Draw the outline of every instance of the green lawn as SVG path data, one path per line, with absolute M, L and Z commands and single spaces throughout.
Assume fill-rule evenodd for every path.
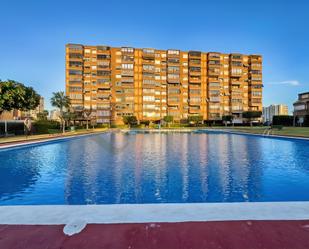
M 272 129 L 271 133 L 269 134 L 276 135 L 288 136 L 305 137 L 309 137 L 309 127 L 283 127 L 281 130 L 277 129 Z M 236 131 L 251 133 L 258 134 L 263 134 L 265 130 L 266 129 L 270 127 L 223 127 L 226 129 L 230 129 Z
M 6 143 L 19 142 L 35 140 L 41 139 L 45 139 L 57 137 L 71 136 L 78 135 L 93 133 L 100 132 L 107 130 L 107 128 L 101 128 L 97 129 L 88 129 L 90 130 L 82 129 L 74 131 L 68 131 L 64 134 L 60 133 L 46 134 L 37 135 L 23 136 L 25 135 L 18 136 L 4 137 L 0 138 L 0 144 Z

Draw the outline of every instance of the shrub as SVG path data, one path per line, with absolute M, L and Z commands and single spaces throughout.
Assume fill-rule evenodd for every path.
M 57 121 L 47 120 L 39 120 L 34 123 L 33 124 L 34 132 L 38 134 L 45 134 L 50 133 L 50 130 L 58 130 L 60 129 L 60 125 Z
M 192 116 L 188 116 L 188 120 L 190 124 L 198 126 L 196 125 L 200 124 L 203 120 L 203 116 L 199 115 L 190 115 Z
M 293 126 L 294 117 L 290 115 L 277 115 L 273 116 L 273 123 L 272 121 L 273 126 L 277 125 L 288 126 Z
M 137 120 L 136 116 L 123 116 L 123 120 L 124 124 L 130 125 L 128 126 L 130 127 L 136 125 L 137 125 Z

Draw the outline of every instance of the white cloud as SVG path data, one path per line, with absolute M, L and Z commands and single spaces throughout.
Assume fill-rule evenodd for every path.
M 301 83 L 297 80 L 286 80 L 288 81 L 273 82 L 267 83 L 270 85 L 284 85 L 295 86 L 299 86 L 300 84 Z

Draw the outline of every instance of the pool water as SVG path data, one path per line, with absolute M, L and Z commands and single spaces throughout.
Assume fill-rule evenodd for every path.
M 26 147 L 11 149 L 0 150 L 0 205 L 73 204 L 160 203 L 228 202 L 265 201 L 309 201 L 309 141 L 293 139 L 285 139 L 222 133 L 136 133 L 111 132 Z

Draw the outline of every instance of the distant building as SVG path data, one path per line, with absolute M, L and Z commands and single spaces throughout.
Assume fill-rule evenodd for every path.
M 275 105 L 271 105 L 267 107 L 263 107 L 263 122 L 272 122 L 273 120 L 273 116 L 282 115 L 288 115 L 288 106 L 284 104 L 279 104 Z
M 37 114 L 43 112 L 44 110 L 44 98 L 42 97 L 40 97 L 40 102 L 37 108 L 33 110 L 25 111 L 16 110 L 8 111 L 4 111 L 0 116 L 0 120 L 19 120 L 27 118 L 37 119 Z
M 60 111 L 58 110 L 51 110 L 50 113 L 50 118 L 48 119 L 58 121 L 60 120 Z
M 10 111 L 4 111 L 0 116 L 0 120 L 17 120 L 21 119 L 21 111 L 17 110 L 14 110 Z
M 302 125 L 305 121 L 306 116 L 308 116 L 309 118 L 309 92 L 304 92 L 306 93 L 302 93 L 298 94 L 298 99 L 294 104 L 293 103 L 294 109 L 293 115 L 298 119 L 298 124 Z
M 37 116 L 38 114 L 43 112 L 44 110 L 44 97 L 40 97 L 40 102 L 37 108 L 33 110 L 22 112 L 21 117 L 22 115 L 22 119 L 26 118 L 26 117 L 34 119 L 37 119 Z

